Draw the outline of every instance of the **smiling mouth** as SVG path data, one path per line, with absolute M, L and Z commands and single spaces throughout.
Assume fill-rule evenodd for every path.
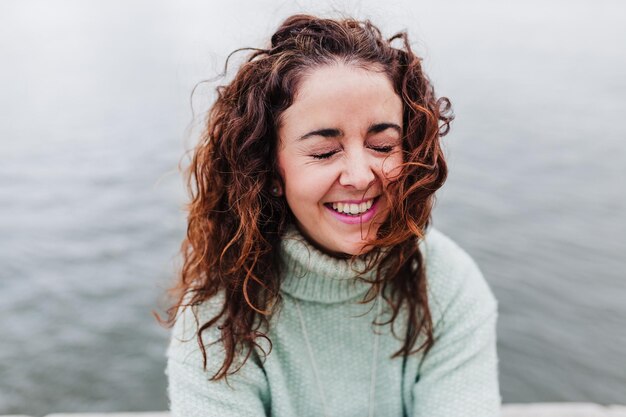
M 374 203 L 378 200 L 380 196 L 379 196 L 359 203 L 343 203 L 339 202 L 333 203 L 325 203 L 325 205 L 338 213 L 345 215 L 357 217 L 360 216 L 370 210 Z

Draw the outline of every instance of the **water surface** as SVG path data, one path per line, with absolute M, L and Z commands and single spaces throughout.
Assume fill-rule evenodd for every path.
M 0 2 L 0 335 L 0 414 L 19 413 L 42 415 L 50 412 L 151 410 L 167 408 L 164 352 L 168 335 L 150 315 L 174 273 L 176 251 L 185 231 L 184 190 L 176 167 L 187 145 L 193 142 L 189 97 L 193 84 L 217 74 L 228 51 L 243 45 L 257 46 L 295 6 L 267 1 L 231 6 L 206 2 L 140 2 L 14 1 Z M 479 262 L 500 303 L 498 337 L 502 394 L 505 402 L 556 401 L 593 401 L 603 403 L 626 403 L 626 260 L 626 193 L 622 192 L 626 169 L 626 126 L 620 122 L 626 111 L 626 57 L 618 40 L 626 39 L 625 8 L 620 2 L 445 2 L 392 2 L 389 6 L 353 1 L 338 9 L 374 19 L 387 33 L 407 27 L 439 93 L 451 97 L 458 118 L 445 142 L 450 164 L 450 178 L 438 198 L 433 224 L 458 241 Z M 200 87 L 193 101 L 200 115 L 210 98 L 211 86 Z M 311 7 L 302 1 L 300 6 L 315 11 L 332 9 L 332 3 Z

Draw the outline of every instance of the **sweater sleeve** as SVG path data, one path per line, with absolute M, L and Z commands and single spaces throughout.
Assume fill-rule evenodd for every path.
M 418 378 L 413 387 L 414 417 L 498 417 L 500 413 L 500 398 L 497 367 L 496 336 L 497 303 L 480 271 L 472 259 L 451 241 L 447 241 L 445 250 L 430 254 L 435 258 L 426 264 L 431 270 L 429 274 L 430 305 L 433 316 L 435 343 L 429 352 L 424 356 L 420 365 Z
M 217 340 L 217 330 L 210 329 L 202 335 L 207 349 L 207 370 L 203 369 L 202 355 L 195 335 L 197 324 L 191 308 L 187 308 L 176 321 L 168 351 L 168 357 L 166 373 L 168 377 L 168 390 L 172 417 L 262 417 L 268 415 L 269 399 L 267 381 L 257 355 L 252 355 L 236 374 L 228 376 L 227 382 L 223 379 L 211 382 L 210 379 L 220 367 L 224 358 L 224 350 L 220 343 L 209 345 L 211 341 Z M 197 315 L 201 324 L 208 319 L 206 312 Z M 238 366 L 235 361 L 234 369 Z

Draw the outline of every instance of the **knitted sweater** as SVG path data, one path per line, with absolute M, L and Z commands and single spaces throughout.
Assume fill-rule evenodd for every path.
M 391 334 L 389 325 L 372 327 L 372 323 L 379 310 L 375 303 L 359 304 L 369 285 L 353 279 L 355 272 L 363 264 L 350 265 L 348 261 L 330 257 L 311 246 L 294 230 L 283 239 L 281 255 L 284 273 L 282 287 L 283 305 L 270 321 L 271 352 L 266 359 L 256 351 L 235 375 L 215 382 L 207 380 L 220 368 L 224 357 L 220 343 L 209 346 L 207 372 L 202 369 L 202 359 L 195 336 L 197 326 L 192 312 L 187 308 L 177 319 L 168 353 L 169 392 L 172 417 L 249 417 L 368 416 L 369 399 L 373 393 L 374 415 L 380 417 L 499 417 L 500 399 L 498 381 L 495 331 L 497 304 L 481 273 L 469 255 L 443 234 L 431 228 L 420 246 L 425 257 L 430 307 L 434 326 L 435 344 L 425 356 L 422 352 L 403 358 L 390 359 L 403 343 Z M 218 297 L 195 308 L 200 321 L 204 322 L 214 315 L 222 300 Z M 220 331 L 212 329 L 202 334 L 206 344 L 218 340 Z M 403 335 L 405 313 L 401 314 L 394 325 L 395 334 Z M 380 322 L 390 317 L 386 304 L 382 304 Z M 369 389 L 372 378 L 374 382 L 373 392 Z

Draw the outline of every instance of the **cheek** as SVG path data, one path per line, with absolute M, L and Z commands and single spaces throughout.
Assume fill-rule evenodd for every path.
M 315 210 L 319 209 L 319 203 L 324 201 L 334 184 L 334 177 L 331 171 L 320 167 L 301 165 L 292 167 L 295 168 L 289 173 L 285 179 L 286 198 L 290 204 L 299 206 L 301 210 Z
M 280 173 L 285 187 L 285 196 L 291 205 L 295 204 L 300 206 L 304 202 L 313 198 L 311 187 L 315 185 L 315 170 L 308 169 L 306 165 L 303 165 L 302 161 L 297 157 L 279 154 L 278 160 Z
M 299 164 L 298 158 L 291 155 L 287 152 L 279 152 L 278 157 L 278 167 L 279 173 L 283 181 L 285 188 L 285 192 L 289 192 L 293 190 L 297 191 L 299 189 L 297 184 L 301 182 L 301 170 Z
M 332 182 L 329 180 L 329 176 L 323 171 L 312 169 L 307 169 L 303 167 L 299 167 L 296 171 L 293 172 L 288 185 L 293 195 L 299 195 L 302 200 L 309 201 L 316 201 L 322 198 L 327 193 Z
M 384 160 L 381 167 L 381 172 L 383 175 L 385 181 L 392 181 L 400 175 L 402 168 L 403 163 L 402 152 L 396 152 Z

